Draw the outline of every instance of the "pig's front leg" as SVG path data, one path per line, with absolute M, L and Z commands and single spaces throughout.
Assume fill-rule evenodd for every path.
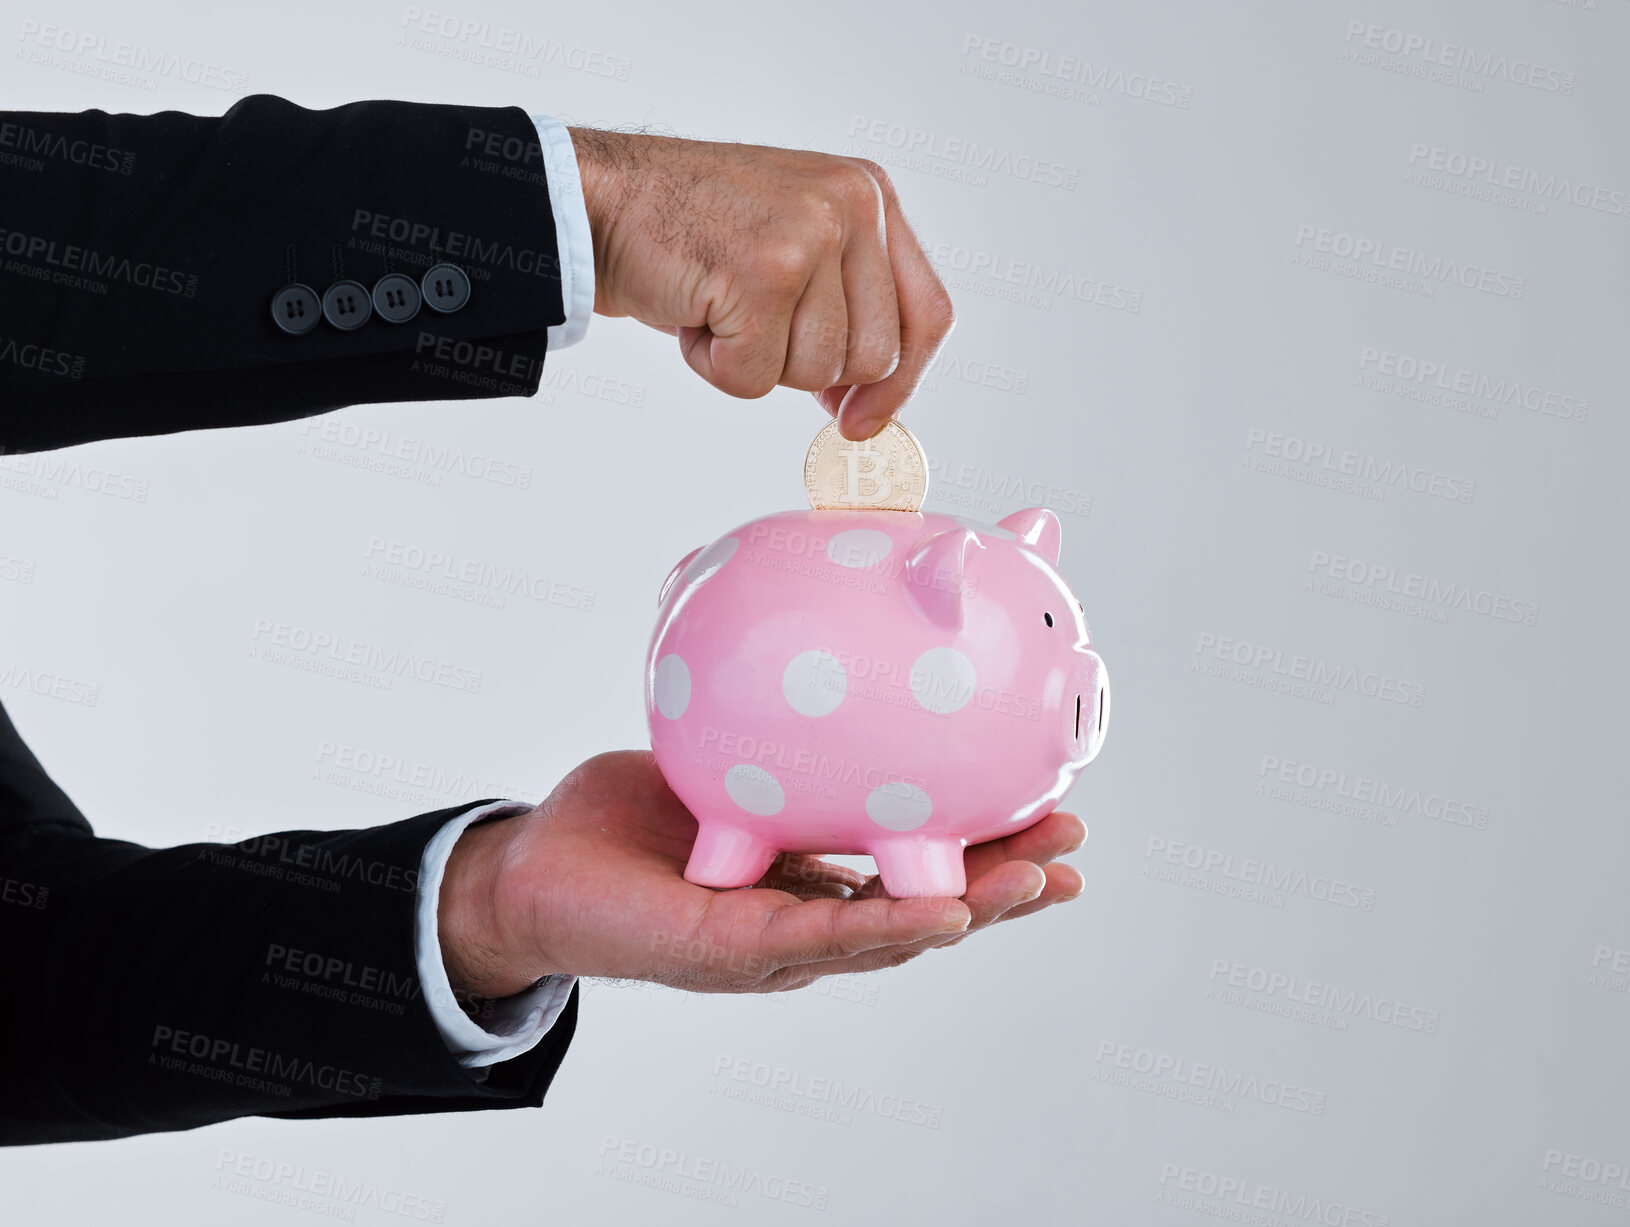
M 777 853 L 777 848 L 750 831 L 738 826 L 701 819 L 698 833 L 684 875 L 685 879 L 695 884 L 716 888 L 731 888 L 752 885 L 765 875 Z
M 966 877 L 963 853 L 964 841 L 956 836 L 941 835 L 937 836 L 899 836 L 877 841 L 867 850 L 876 862 L 884 889 L 895 898 L 938 896 L 961 897 L 966 891 Z

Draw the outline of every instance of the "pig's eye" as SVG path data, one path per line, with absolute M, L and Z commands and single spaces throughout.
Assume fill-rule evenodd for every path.
M 1084 614 L 1084 604 L 1078 600 L 1078 609 Z
M 1052 614 L 1049 612 L 1044 612 L 1044 618 L 1047 626 L 1051 628 L 1054 624 L 1054 620 Z

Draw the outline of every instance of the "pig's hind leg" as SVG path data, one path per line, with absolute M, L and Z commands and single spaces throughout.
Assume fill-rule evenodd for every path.
M 885 891 L 896 898 L 941 896 L 960 897 L 966 892 L 966 879 L 963 855 L 964 845 L 962 839 L 947 836 L 894 837 L 874 843 L 868 851 L 875 860 Z
M 732 888 L 752 885 L 764 876 L 777 853 L 777 848 L 746 828 L 723 823 L 702 821 L 684 875 L 688 882 L 715 888 Z

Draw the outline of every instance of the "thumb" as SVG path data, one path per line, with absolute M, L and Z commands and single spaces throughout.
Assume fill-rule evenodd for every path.
M 787 360 L 791 310 L 774 311 L 765 304 L 742 301 L 710 309 L 707 323 L 701 326 L 678 325 L 676 333 L 685 362 L 708 383 L 730 395 L 749 399 L 762 397 L 778 385 Z

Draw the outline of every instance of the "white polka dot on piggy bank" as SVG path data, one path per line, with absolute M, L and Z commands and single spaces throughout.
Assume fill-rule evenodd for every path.
M 779 851 L 870 854 L 893 896 L 962 895 L 964 847 L 1013 833 L 1050 813 L 1102 744 L 1108 720 L 1108 675 L 1090 639 L 1082 605 L 1057 571 L 1062 530 L 1053 512 L 1028 508 L 993 524 L 931 512 L 793 511 L 752 520 L 705 546 L 667 579 L 646 664 L 646 699 L 653 751 L 666 780 L 699 823 L 685 878 L 718 889 L 758 882 Z

